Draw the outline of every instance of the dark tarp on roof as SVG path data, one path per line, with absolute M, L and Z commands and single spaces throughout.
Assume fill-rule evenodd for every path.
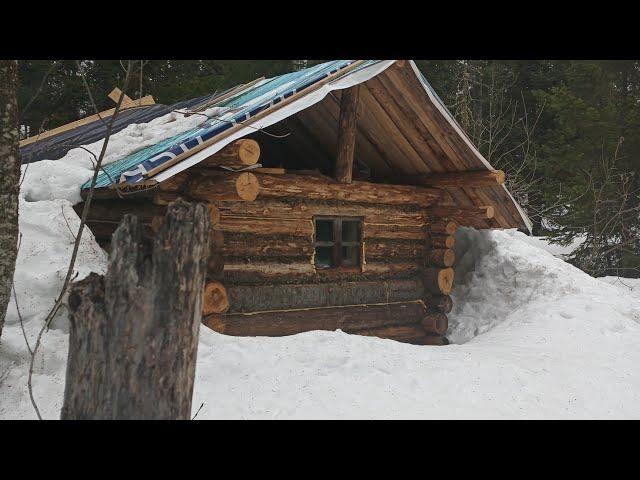
M 41 140 L 26 145 L 20 149 L 22 164 L 26 164 L 43 160 L 56 160 L 62 158 L 69 150 L 98 141 L 106 136 L 106 125 L 99 119 L 95 121 Z M 120 112 L 116 118 L 112 133 L 117 133 L 131 124 L 149 122 L 156 118 L 167 114 L 174 110 L 189 109 L 209 101 L 215 97 L 226 92 L 216 92 L 216 93 L 176 103 L 169 106 L 158 104 L 149 106 L 130 109 Z

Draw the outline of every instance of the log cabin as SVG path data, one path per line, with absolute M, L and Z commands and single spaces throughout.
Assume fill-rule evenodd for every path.
M 103 248 L 108 248 L 111 235 L 125 214 L 139 215 L 150 238 L 160 229 L 166 206 L 177 199 L 208 203 L 212 222 L 207 279 L 203 294 L 203 324 L 220 333 L 239 336 L 284 336 L 312 330 L 336 330 L 421 345 L 444 345 L 452 303 L 451 294 L 455 273 L 454 235 L 457 227 L 530 229 L 530 221 L 504 185 L 505 173 L 494 169 L 478 151 L 411 60 L 336 60 L 271 79 L 260 79 L 212 96 L 188 109 L 187 115 L 202 115 L 202 124 L 105 166 L 97 182 L 87 224 Z M 81 189 L 84 198 L 90 189 L 89 181 Z

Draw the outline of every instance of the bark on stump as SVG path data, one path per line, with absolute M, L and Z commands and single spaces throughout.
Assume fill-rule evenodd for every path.
M 210 216 L 206 206 L 179 201 L 169 206 L 165 220 L 152 246 L 142 246 L 142 228 L 136 217 L 127 214 L 113 236 L 107 274 L 103 276 L 92 273 L 89 277 L 72 285 L 69 296 L 70 318 L 70 341 L 64 400 L 61 419 L 190 419 L 198 337 L 202 308 L 202 296 L 209 246 Z
M 9 302 L 17 255 L 18 233 L 18 198 L 20 174 L 20 162 L 18 124 L 17 85 L 17 62 L 13 60 L 0 60 L 0 336 L 1 336 L 7 308 Z

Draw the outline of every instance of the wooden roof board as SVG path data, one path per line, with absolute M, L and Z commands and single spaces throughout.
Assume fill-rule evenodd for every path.
M 393 161 L 378 140 L 369 129 L 364 128 L 360 116 L 356 124 L 357 131 L 356 144 L 356 150 L 355 154 L 357 158 L 363 161 L 368 165 L 376 172 L 381 172 L 382 175 L 390 175 L 393 171 Z M 337 125 L 339 114 L 339 106 L 334 98 L 329 97 L 319 104 L 319 112 L 330 125 L 335 128 L 335 134 L 337 137 Z M 360 156 L 361 152 L 357 147 L 365 144 L 370 146 L 370 155 L 364 158 Z
M 388 134 L 390 139 L 396 146 L 405 160 L 405 168 L 412 173 L 423 174 L 432 172 L 426 163 L 422 160 L 421 156 L 403 132 L 403 126 L 393 109 L 393 105 L 385 107 L 375 95 L 369 89 L 367 83 L 361 85 L 360 97 L 363 107 L 363 114 L 361 120 L 365 129 L 368 122 L 377 120 L 379 125 Z
M 405 128 L 413 128 L 419 139 L 430 153 L 422 157 L 427 166 L 435 172 L 443 172 L 452 170 L 454 168 L 450 163 L 449 159 L 421 119 L 413 106 L 406 102 L 406 98 L 393 84 L 390 80 L 386 71 L 375 78 L 383 88 L 385 92 L 395 103 L 399 108 L 400 112 L 407 120 Z M 378 90 L 374 92 L 377 96 L 383 90 Z
M 436 172 L 443 172 L 444 169 L 438 159 L 438 155 L 432 148 L 426 140 L 423 133 L 419 131 L 415 124 L 406 114 L 402 102 L 398 103 L 390 94 L 379 79 L 384 73 L 379 76 L 373 78 L 364 84 L 377 101 L 393 121 L 419 158 L 422 164 L 418 169 L 421 172 L 427 173 Z

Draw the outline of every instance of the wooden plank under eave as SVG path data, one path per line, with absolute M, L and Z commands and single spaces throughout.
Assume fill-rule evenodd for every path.
M 335 167 L 335 180 L 341 183 L 351 183 L 352 177 L 354 159 L 356 135 L 357 111 L 360 94 L 360 84 L 341 91 L 340 112 L 338 122 L 338 128 L 336 152 Z

